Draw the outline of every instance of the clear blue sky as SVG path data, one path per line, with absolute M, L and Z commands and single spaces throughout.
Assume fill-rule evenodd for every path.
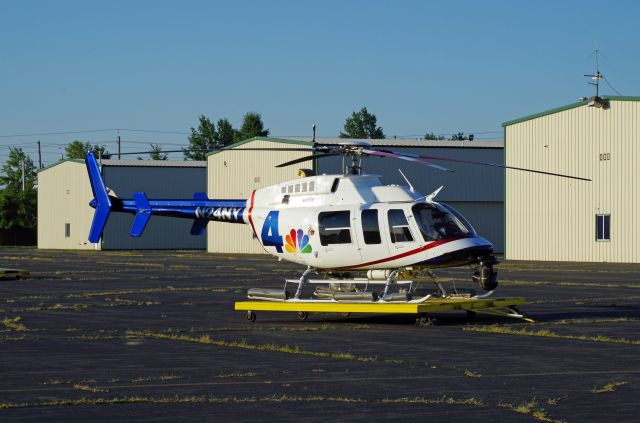
M 246 111 L 258 111 L 273 136 L 309 135 L 314 121 L 321 137 L 337 136 L 347 116 L 364 105 L 375 114 L 388 137 L 462 131 L 476 133 L 479 138 L 501 138 L 501 122 L 572 102 L 594 92 L 582 75 L 593 71 L 594 40 L 602 52 L 601 71 L 622 95 L 640 95 L 640 31 L 638 27 L 639 1 L 315 1 L 105 1 L 54 1 L 3 1 L 0 7 L 0 146 L 23 144 L 26 152 L 34 153 L 38 138 L 45 144 L 45 164 L 60 157 L 61 146 L 75 139 L 105 144 L 114 152 L 116 131 L 44 136 L 8 137 L 4 135 L 121 128 L 188 132 L 202 113 L 216 120 L 225 116 L 237 127 Z M 121 131 L 125 151 L 148 149 L 147 142 L 160 142 L 166 150 L 172 144 L 186 144 L 186 135 Z M 0 161 L 5 161 L 7 149 L 0 147 Z M 605 83 L 602 93 L 615 94 Z

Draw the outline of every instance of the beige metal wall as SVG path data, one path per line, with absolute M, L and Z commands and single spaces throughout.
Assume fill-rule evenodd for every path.
M 215 153 L 207 157 L 207 176 L 208 196 L 212 199 L 249 199 L 253 190 L 297 178 L 298 168 L 312 168 L 312 162 L 310 161 L 282 168 L 274 168 L 278 164 L 309 155 L 307 152 L 265 151 L 249 151 L 245 152 L 231 151 Z M 250 225 L 210 222 L 208 226 L 207 239 L 207 252 L 244 253 L 266 253 L 258 241 L 254 240 Z M 248 148 L 304 148 L 305 145 L 294 144 L 260 140 L 256 140 L 238 146 L 237 149 Z
M 621 262 L 640 262 L 640 228 L 637 215 L 640 208 L 640 198 L 638 194 L 640 147 L 640 101 L 611 101 L 609 110 L 582 106 L 506 126 L 505 141 L 506 164 L 591 178 L 593 182 L 587 182 L 507 170 L 505 192 L 506 258 L 511 259 L 565 261 Z M 611 214 L 611 241 L 596 242 L 596 214 Z M 600 154 L 610 154 L 610 160 L 600 160 Z
M 84 162 L 66 161 L 38 172 L 38 248 L 47 249 L 95 249 L 95 244 L 88 243 L 88 236 L 93 216 L 93 210 L 88 203 L 93 197 L 89 180 Z M 70 237 L 65 237 L 65 223 L 70 223 Z

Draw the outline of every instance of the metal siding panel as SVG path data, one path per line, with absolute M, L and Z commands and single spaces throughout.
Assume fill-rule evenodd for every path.
M 392 184 L 407 185 L 397 169 L 401 169 L 417 190 L 425 195 L 430 193 L 441 186 L 445 187 L 438 195 L 438 200 L 445 201 L 503 201 L 504 189 L 503 169 L 483 166 L 441 161 L 432 162 L 455 171 L 451 173 L 442 171 L 400 160 L 377 157 L 370 157 L 364 160 L 364 169 L 366 173 L 382 175 L 384 184 Z M 462 160 L 469 160 L 499 164 L 503 164 L 503 149 L 476 148 L 465 147 L 463 148 L 394 148 L 394 151 L 425 156 L 445 157 Z M 341 173 L 341 158 L 319 160 L 318 173 Z
M 104 165 L 103 170 L 105 184 L 110 188 L 121 198 L 132 198 L 134 192 L 145 192 L 150 199 L 191 199 L 195 191 L 206 192 L 206 168 L 146 167 L 133 167 L 111 166 Z M 198 237 L 190 234 L 192 220 L 160 216 L 152 216 L 141 237 L 133 237 L 129 235 L 134 216 L 129 214 L 111 213 L 105 229 L 103 239 L 103 249 L 206 249 L 206 240 L 204 236 Z
M 636 241 L 640 235 L 634 216 L 637 197 L 635 182 L 640 177 L 636 164 L 638 151 L 636 146 L 639 136 L 637 125 L 640 115 L 639 102 L 612 100 L 610 110 L 603 110 L 583 106 L 510 126 L 506 130 L 509 147 L 506 152 L 507 164 L 552 171 L 593 178 L 592 182 L 571 181 L 552 177 L 535 178 L 527 175 L 508 172 L 506 185 L 507 259 L 620 262 L 639 262 L 640 258 Z M 611 213 L 611 242 L 595 242 L 594 226 L 596 213 Z M 599 153 L 611 153 L 611 160 L 599 161 Z
M 299 168 L 313 168 L 311 161 L 284 168 L 274 168 L 277 164 L 309 155 L 305 152 L 296 152 L 276 151 L 272 152 L 258 151 L 245 152 L 229 151 L 209 155 L 207 159 L 207 188 L 210 198 L 250 199 L 253 190 L 297 178 L 297 172 Z M 250 225 L 232 224 L 213 222 L 208 225 L 207 238 L 207 251 L 212 252 L 239 253 L 266 253 L 259 242 L 253 238 Z M 255 140 L 238 148 L 299 148 L 301 145 L 278 143 L 260 140 Z
M 94 244 L 89 244 L 87 238 L 93 215 L 93 210 L 88 204 L 92 197 L 89 181 L 86 175 L 86 169 L 83 163 L 68 161 L 43 170 L 38 173 L 38 218 L 38 248 L 45 249 L 95 249 Z M 71 229 L 69 238 L 65 238 L 65 223 L 69 223 Z

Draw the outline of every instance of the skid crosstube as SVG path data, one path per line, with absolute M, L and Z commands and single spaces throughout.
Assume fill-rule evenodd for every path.
M 433 312 L 456 311 L 466 311 L 470 313 L 487 314 L 521 319 L 530 322 L 534 321 L 514 308 L 525 303 L 525 299 L 521 297 L 513 297 L 511 298 L 485 299 L 473 298 L 442 298 L 430 299 L 420 303 L 385 303 L 381 302 L 369 303 L 343 302 L 324 300 L 315 300 L 311 301 L 299 300 L 275 301 L 241 301 L 235 303 L 235 311 L 248 311 L 248 317 L 252 312 L 254 321 L 256 311 L 284 312 L 311 313 L 340 313 L 344 315 L 353 313 L 390 314 L 411 314 L 419 316 Z

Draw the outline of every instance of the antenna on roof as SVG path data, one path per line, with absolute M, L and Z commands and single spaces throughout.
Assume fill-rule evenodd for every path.
M 315 143 L 316 141 L 316 124 L 314 123 L 312 127 L 313 135 L 312 142 Z
M 597 107 L 605 109 L 607 108 L 607 100 L 603 99 L 599 97 L 599 87 L 600 79 L 604 79 L 604 75 L 599 71 L 599 55 L 603 54 L 599 51 L 596 40 L 594 52 L 592 53 L 595 57 L 596 70 L 594 74 L 585 74 L 584 77 L 589 77 L 595 82 L 588 82 L 588 84 L 595 86 L 596 90 L 596 96 L 589 98 L 588 106 L 593 107 Z
M 599 70 L 599 56 L 601 53 L 598 48 L 596 41 L 594 52 L 591 54 L 595 56 L 596 74 L 585 74 L 584 77 L 592 77 L 590 78 L 596 82 L 587 82 L 591 85 L 594 85 L 596 88 L 596 97 L 599 97 L 599 82 L 604 76 Z

